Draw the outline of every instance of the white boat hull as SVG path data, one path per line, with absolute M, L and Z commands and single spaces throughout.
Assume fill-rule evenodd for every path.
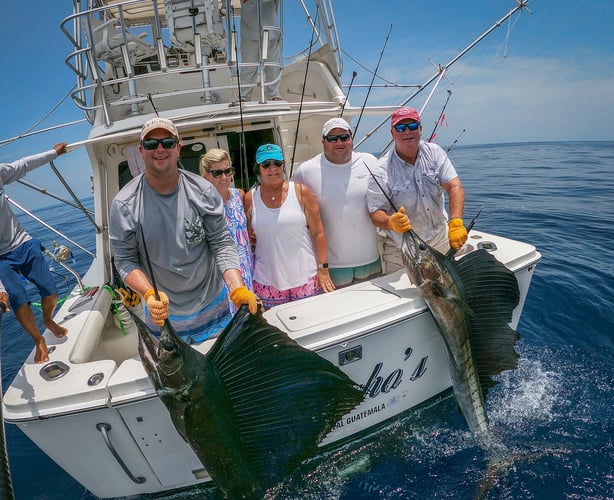
M 49 363 L 43 365 L 35 364 L 31 355 L 7 391 L 4 400 L 5 421 L 15 424 L 47 454 L 79 482 L 99 497 L 112 497 L 155 492 L 190 486 L 209 479 L 202 464 L 176 431 L 166 408 L 156 395 L 137 353 L 137 336 L 134 325 L 124 337 L 109 314 L 110 296 L 102 287 L 91 300 L 69 312 L 70 307 L 82 297 L 77 295 L 63 305 L 58 314 L 71 333 L 64 341 L 57 341 Z M 320 446 L 335 446 L 406 412 L 449 389 L 451 384 L 445 347 L 430 312 L 402 270 L 392 274 L 326 294 L 276 307 L 264 313 L 267 320 L 287 333 L 295 340 L 338 366 L 364 389 L 364 402 L 342 418 Z M 471 241 L 496 245 L 494 254 L 516 273 L 521 291 L 521 302 L 514 314 L 513 327 L 517 323 L 539 254 L 531 245 L 475 232 Z M 209 340 L 195 348 L 205 353 L 215 340 Z

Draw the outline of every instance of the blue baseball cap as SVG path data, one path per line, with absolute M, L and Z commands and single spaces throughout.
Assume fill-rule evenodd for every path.
M 267 160 L 271 159 L 275 160 L 284 161 L 283 153 L 280 147 L 274 144 L 265 144 L 260 146 L 257 150 L 256 155 L 256 163 L 260 164 Z

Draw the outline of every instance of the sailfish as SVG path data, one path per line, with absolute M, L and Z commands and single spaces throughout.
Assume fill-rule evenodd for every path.
M 140 356 L 157 393 L 165 405 L 178 432 L 192 448 L 203 464 L 216 486 L 229 498 L 262 498 L 266 490 L 278 484 L 304 460 L 316 454 L 319 443 L 341 418 L 363 400 L 363 391 L 335 365 L 311 351 L 300 346 L 279 329 L 268 324 L 261 314 L 251 314 L 244 304 L 238 311 L 207 353 L 203 354 L 185 343 L 176 333 L 170 322 L 166 320 L 158 339 L 150 331 L 145 323 L 133 314 L 138 327 Z
M 491 442 L 485 405 L 487 391 L 497 383 L 492 377 L 504 371 L 517 368 L 519 357 L 514 348 L 519 336 L 510 326 L 513 310 L 519 303 L 520 293 L 515 275 L 484 248 L 478 249 L 455 261 L 452 254 L 444 255 L 432 248 L 413 231 L 409 230 L 403 234 L 401 251 L 408 277 L 416 285 L 433 316 L 446 347 L 454 394 L 458 405 L 470 429 L 485 444 Z

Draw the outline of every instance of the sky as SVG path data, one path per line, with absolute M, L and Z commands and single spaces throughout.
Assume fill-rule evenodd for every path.
M 614 140 L 614 129 L 611 118 L 614 108 L 614 37 L 610 25 L 614 17 L 614 3 L 610 0 L 530 0 L 527 11 L 505 23 L 464 58 L 452 66 L 432 97 L 422 116 L 425 135 L 430 135 L 445 104 L 445 119 L 434 140 L 444 147 L 454 144 L 463 145 L 529 141 Z M 355 84 L 369 84 L 380 59 L 378 75 L 391 83 L 423 84 L 434 74 L 436 66 L 448 64 L 455 55 L 516 5 L 515 0 L 431 0 L 427 2 L 415 0 L 334 0 L 334 9 L 344 61 L 343 84 L 349 84 L 353 70 L 357 72 Z M 3 7 L 0 35 L 0 65 L 3 69 L 0 105 L 0 142 L 19 135 L 40 122 L 36 130 L 81 119 L 83 115 L 66 96 L 74 83 L 73 75 L 64 62 L 71 46 L 59 27 L 61 20 L 70 15 L 71 2 L 32 0 L 28 2 L 10 2 Z M 48 149 L 58 142 L 77 142 L 86 138 L 89 128 L 86 123 L 5 144 L 0 143 L 0 162 L 7 162 Z M 58 159 L 56 165 L 69 181 L 78 196 L 90 195 L 89 163 L 85 150 L 81 148 Z M 28 175 L 27 180 L 64 197 L 69 197 L 46 165 Z M 12 183 L 6 190 L 13 199 L 32 208 L 56 203 L 50 199 L 35 200 L 30 189 Z M 307 23 L 297 15 L 296 0 L 285 0 L 286 33 L 307 29 Z M 403 102 L 409 91 L 393 90 L 397 98 L 383 100 L 382 91 L 374 87 L 369 94 L 368 104 Z M 387 125 L 364 150 L 379 151 L 390 137 Z M 365 90 L 354 87 L 350 92 L 350 102 L 360 107 L 364 102 Z M 364 117 L 356 138 L 368 131 L 376 120 Z M 429 88 L 411 103 L 420 110 L 427 99 Z M 285 48 L 286 56 L 296 48 L 287 40 Z M 385 81 L 376 77 L 375 84 Z

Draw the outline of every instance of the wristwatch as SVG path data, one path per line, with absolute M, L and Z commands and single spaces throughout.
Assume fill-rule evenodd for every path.
M 328 269 L 329 267 L 328 263 L 326 261 L 325 263 L 319 264 L 318 263 L 318 268 L 324 269 Z

